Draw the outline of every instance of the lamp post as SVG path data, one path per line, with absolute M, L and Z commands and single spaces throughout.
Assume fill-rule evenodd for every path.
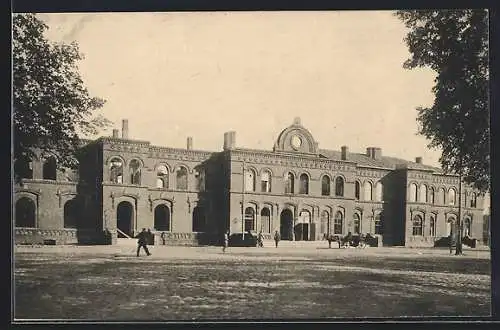
M 460 168 L 459 179 L 459 190 L 458 195 L 459 193 L 458 200 L 459 205 L 458 210 L 458 218 L 457 222 L 458 228 L 458 234 L 456 242 L 456 250 L 455 255 L 460 255 L 463 253 L 462 250 L 462 213 L 462 175 L 462 171 Z
M 243 158 L 242 169 L 242 206 L 241 210 L 242 220 L 242 238 L 244 241 L 245 237 L 245 219 L 244 215 L 245 209 L 245 201 L 244 203 L 245 197 L 245 161 Z

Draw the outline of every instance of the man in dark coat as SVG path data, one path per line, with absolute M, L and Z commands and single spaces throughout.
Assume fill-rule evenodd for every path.
M 274 235 L 275 245 L 277 249 L 278 245 L 278 244 L 280 240 L 280 235 L 278 231 L 276 230 Z
M 144 249 L 147 255 L 148 256 L 152 255 L 151 254 L 148 249 L 147 246 L 149 238 L 148 232 L 147 232 L 145 228 L 143 228 L 141 232 L 135 237 L 138 238 L 138 239 L 137 258 L 139 255 L 141 247 Z

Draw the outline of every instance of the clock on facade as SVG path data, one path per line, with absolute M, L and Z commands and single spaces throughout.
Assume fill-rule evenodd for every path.
M 296 149 L 295 150 L 299 149 L 302 143 L 302 142 L 301 138 L 297 135 L 293 135 L 295 136 L 292 136 L 291 141 L 292 148 Z

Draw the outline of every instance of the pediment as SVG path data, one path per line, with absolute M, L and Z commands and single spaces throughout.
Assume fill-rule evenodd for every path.
M 273 151 L 278 151 L 294 153 L 318 154 L 318 143 L 314 139 L 312 135 L 309 130 L 302 126 L 299 118 L 296 118 L 291 126 L 287 127 L 280 133 L 276 141 L 274 146 Z

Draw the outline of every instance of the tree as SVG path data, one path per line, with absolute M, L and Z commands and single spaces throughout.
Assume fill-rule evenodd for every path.
M 48 42 L 44 34 L 49 27 L 34 14 L 15 14 L 13 18 L 13 38 L 12 45 L 13 67 L 13 129 L 14 161 L 28 161 L 35 156 L 35 150 L 41 151 L 42 155 L 51 155 L 56 157 L 58 168 L 73 168 L 77 167 L 76 151 L 80 145 L 80 135 L 96 135 L 99 130 L 108 126 L 111 122 L 100 115 L 95 114 L 95 110 L 101 108 L 106 102 L 102 99 L 90 96 L 78 71 L 77 62 L 83 58 L 75 41 L 70 44 Z
M 446 172 L 459 174 L 459 206 L 457 224 L 458 229 L 456 245 L 456 255 L 462 254 L 462 181 L 471 184 L 484 193 L 489 190 L 490 152 L 489 102 L 488 97 L 489 78 L 488 57 L 488 11 L 474 9 L 470 10 L 422 11 L 397 11 L 396 16 L 400 18 L 410 30 L 405 39 L 412 56 L 404 63 L 404 67 L 410 69 L 427 66 L 438 73 L 432 90 L 435 96 L 434 103 L 430 108 L 419 107 L 417 120 L 420 125 L 418 132 L 431 141 L 428 147 L 441 148 L 442 152 L 440 162 Z
M 399 11 L 395 14 L 409 29 L 405 41 L 412 56 L 404 63 L 404 68 L 411 69 L 419 67 L 428 67 L 436 71 L 435 85 L 432 90 L 435 96 L 434 103 L 430 108 L 418 107 L 419 134 L 430 140 L 429 148 L 441 148 L 442 154 L 439 161 L 445 171 L 460 175 L 466 183 L 470 184 L 484 193 L 490 190 L 490 137 L 489 114 L 488 21 L 488 11 L 479 9 L 461 10 L 421 10 Z

